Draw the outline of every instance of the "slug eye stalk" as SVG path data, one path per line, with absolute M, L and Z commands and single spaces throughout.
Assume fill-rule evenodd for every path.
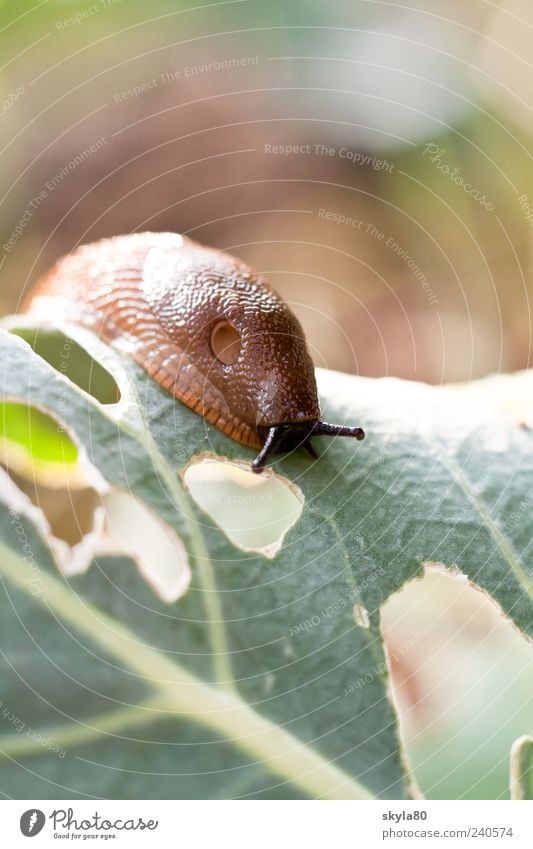
M 311 440 L 312 436 L 320 435 L 352 437 L 361 442 L 365 437 L 364 429 L 357 427 L 351 427 L 339 425 L 334 425 L 324 422 L 317 421 L 313 422 L 280 424 L 262 428 L 263 446 L 252 463 L 253 472 L 260 473 L 264 470 L 268 458 L 273 454 L 303 448 L 316 460 L 318 456 Z
M 319 421 L 314 424 L 312 433 L 315 435 L 319 435 L 342 436 L 352 437 L 359 441 L 361 441 L 366 437 L 363 429 L 359 427 L 353 427 L 334 425 Z

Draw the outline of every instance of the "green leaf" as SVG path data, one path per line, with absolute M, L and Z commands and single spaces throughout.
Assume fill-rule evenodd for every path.
M 37 461 L 66 463 L 70 464 L 77 462 L 78 456 L 77 448 L 65 433 L 60 430 L 50 417 L 41 411 L 25 404 L 10 402 L 0 402 L 0 440 L 5 440 L 23 449 L 25 454 Z
M 519 800 L 533 800 L 533 737 L 524 736 L 516 740 L 511 751 L 511 798 Z
M 80 345 L 60 331 L 51 332 L 45 329 L 29 325 L 24 327 L 16 327 L 11 331 L 27 341 L 35 352 L 53 366 L 57 371 L 66 375 L 78 386 L 90 394 L 103 404 L 110 404 L 118 402 L 120 398 L 118 387 L 111 374 Z
M 273 560 L 235 546 L 213 520 L 191 500 L 180 474 L 192 458 L 208 450 L 225 458 L 250 460 L 254 453 L 229 440 L 163 391 L 130 361 L 74 327 L 62 328 L 112 375 L 120 387 L 121 404 L 101 405 L 10 333 L 0 333 L 1 397 L 38 406 L 64 424 L 77 445 L 110 485 L 131 492 L 181 537 L 189 556 L 193 579 L 188 592 L 171 606 L 160 601 L 127 559 L 99 557 L 86 574 L 66 578 L 57 570 L 48 544 L 31 513 L 14 512 L 8 497 L 0 496 L 0 576 L 4 580 L 0 623 L 4 662 L 1 692 L 3 720 L 0 790 L 20 798 L 108 797 L 171 798 L 258 797 L 404 798 L 412 782 L 402 753 L 380 631 L 380 607 L 388 597 L 422 572 L 425 561 L 438 562 L 461 571 L 490 594 L 523 633 L 531 633 L 531 526 L 528 496 L 533 462 L 533 436 L 495 408 L 490 389 L 478 388 L 473 404 L 468 393 L 388 380 L 376 381 L 324 372 L 318 373 L 324 419 L 364 425 L 369 437 L 361 444 L 339 439 L 321 442 L 323 456 L 314 464 L 303 454 L 279 459 L 274 467 L 303 491 L 305 506 Z M 31 553 L 21 549 L 21 526 Z M 26 729 L 42 736 L 38 743 Z

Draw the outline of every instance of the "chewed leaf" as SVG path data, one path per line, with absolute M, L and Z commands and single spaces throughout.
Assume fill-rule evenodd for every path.
M 72 465 L 78 462 L 78 449 L 56 420 L 55 422 L 52 417 L 30 405 L 11 402 L 0 402 L 0 437 L 3 441 L 19 447 L 22 452 L 37 463 L 62 463 Z
M 422 572 L 426 561 L 456 566 L 496 602 L 522 633 L 532 633 L 531 482 L 533 475 L 533 434 L 492 404 L 491 394 L 474 385 L 475 404 L 469 403 L 467 391 L 317 372 L 324 421 L 361 422 L 368 438 L 357 446 L 345 439 L 315 440 L 323 455 L 316 461 L 299 452 L 277 458 L 266 476 L 251 475 L 252 451 L 232 441 L 170 396 L 129 359 L 70 325 L 64 332 L 104 365 L 120 386 L 120 403 L 104 405 L 68 380 L 14 334 L 0 332 L 0 400 L 31 404 L 64 423 L 70 437 L 113 494 L 107 510 L 118 543 L 142 564 L 142 576 L 125 558 L 102 558 L 82 575 L 58 576 L 33 513 L 23 526 L 43 590 L 39 596 L 29 589 L 33 566 L 24 559 L 8 513 L 0 511 L 0 575 L 3 579 L 0 624 L 5 670 L 4 696 L 25 724 L 55 726 L 55 741 L 72 740 L 70 714 L 91 733 L 77 735 L 64 759 L 72 792 L 92 795 L 137 794 L 143 798 L 270 798 L 406 798 L 414 785 L 402 750 L 395 707 L 389 697 L 388 667 L 380 631 L 380 609 L 389 597 Z M 35 746 L 16 767 L 14 757 L 0 765 L 0 779 L 13 797 L 63 796 L 51 754 Z M 15 673 L 22 646 L 26 646 L 24 678 L 38 696 L 38 709 Z M 4 751 L 20 752 L 19 737 L 6 725 Z M 117 764 L 125 765 L 117 791 Z M 139 705 L 125 711 L 116 705 Z
M 187 552 L 182 542 L 175 532 L 149 511 L 131 494 L 113 490 L 102 498 L 106 521 L 105 534 L 98 544 L 99 553 L 124 554 L 132 558 L 136 563 L 141 574 L 164 602 L 169 604 L 176 601 L 187 591 L 191 576 Z
M 381 610 L 382 626 L 404 738 L 420 787 L 434 798 L 487 798 L 496 786 L 505 795 L 508 783 L 508 756 L 512 743 L 520 732 L 529 730 L 533 697 L 533 658 L 530 644 L 502 614 L 501 607 L 485 592 L 480 591 L 457 566 L 450 569 L 441 564 L 425 564 L 424 576 L 403 586 L 401 591 L 391 596 Z M 437 748 L 438 767 L 430 755 Z M 491 764 L 490 776 L 486 765 Z
M 26 340 L 33 350 L 61 374 L 92 396 L 102 404 L 117 404 L 120 400 L 120 390 L 117 383 L 111 374 L 82 346 L 60 330 L 47 327 L 42 328 L 28 324 L 10 327 L 11 332 Z
M 88 474 L 87 463 L 80 463 L 80 452 L 61 422 L 31 405 L 12 402 L 0 402 L 0 458 L 9 474 L 0 467 L 0 476 L 8 505 L 35 519 L 42 533 L 47 539 L 60 569 L 67 575 L 83 574 L 97 554 L 127 555 L 135 561 L 142 575 L 164 601 L 173 602 L 185 592 L 190 582 L 190 570 L 184 545 L 175 533 L 131 495 L 109 488 L 93 467 Z M 97 481 L 97 490 L 89 484 Z
M 64 532 L 51 524 L 52 516 L 47 516 L 37 498 L 32 499 L 22 487 L 22 481 L 19 486 L 8 473 L 0 466 L 0 480 L 1 502 L 11 518 L 10 523 L 11 527 L 21 527 L 28 521 L 37 529 L 42 539 L 46 541 L 56 564 L 62 573 L 68 575 L 84 573 L 89 567 L 97 550 L 97 543 L 103 534 L 104 526 L 104 512 L 98 504 L 99 495 L 94 491 L 95 502 L 90 506 L 87 516 L 87 525 L 82 531 L 79 526 L 80 512 L 74 512 L 74 523 L 71 523 L 67 535 L 71 532 L 74 524 L 78 530 L 77 539 L 67 539 Z M 20 531 L 18 540 L 23 554 L 28 555 L 25 531 Z M 71 502 L 79 497 L 80 490 L 65 493 L 65 501 Z M 52 490 L 55 496 L 58 490 Z
M 213 455 L 206 454 L 193 459 L 183 472 L 183 479 L 192 497 L 201 509 L 219 525 L 233 543 L 245 551 L 256 552 L 272 559 L 281 548 L 286 532 L 299 520 L 304 504 L 304 497 L 300 489 L 288 480 L 267 469 L 260 477 L 249 470 L 249 466 L 226 461 Z

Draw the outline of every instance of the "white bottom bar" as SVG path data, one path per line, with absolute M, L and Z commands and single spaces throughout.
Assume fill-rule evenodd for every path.
M 503 849 L 530 849 L 533 844 L 533 803 L 500 801 L 381 802 L 303 801 L 46 801 L 4 801 L 0 803 L 1 845 L 9 848 L 21 846 L 49 847 L 70 844 L 108 846 L 171 846 L 269 849 L 302 846 L 306 849 L 322 849 L 326 846 L 374 848 L 379 847 L 462 848 L 494 846 Z M 34 836 L 35 844 L 27 842 Z

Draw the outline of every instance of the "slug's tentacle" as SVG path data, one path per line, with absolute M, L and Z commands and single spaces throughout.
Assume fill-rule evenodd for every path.
M 366 437 L 363 428 L 334 425 L 319 421 L 314 422 L 294 423 L 285 423 L 262 429 L 264 441 L 262 447 L 252 464 L 253 471 L 259 473 L 263 472 L 267 460 L 272 454 L 304 448 L 314 459 L 318 459 L 318 455 L 311 441 L 311 437 L 316 435 L 345 436 L 351 437 L 361 441 Z
M 264 470 L 266 461 L 271 454 L 275 452 L 281 440 L 283 433 L 283 425 L 269 428 L 265 441 L 260 451 L 252 462 L 253 472 L 260 473 Z
M 360 441 L 366 437 L 363 429 L 359 427 L 350 427 L 330 424 L 325 422 L 317 421 L 314 426 L 313 431 L 315 435 L 345 436 L 354 438 Z

